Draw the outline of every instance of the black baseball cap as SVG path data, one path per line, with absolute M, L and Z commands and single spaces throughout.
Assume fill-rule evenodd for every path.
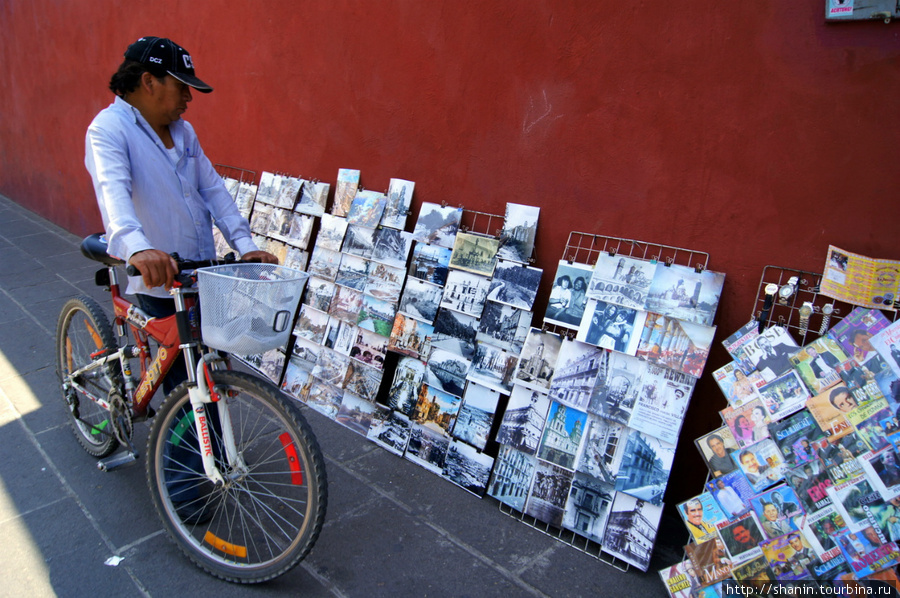
M 183 48 L 169 39 L 147 36 L 139 39 L 130 45 L 123 56 L 127 59 L 138 62 L 146 66 L 152 73 L 167 74 L 201 92 L 208 93 L 212 91 L 212 87 L 196 77 L 192 60 L 190 54 Z

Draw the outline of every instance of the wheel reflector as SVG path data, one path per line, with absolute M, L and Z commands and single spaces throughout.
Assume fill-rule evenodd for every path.
M 239 558 L 247 558 L 247 551 L 246 547 L 230 543 L 216 536 L 212 532 L 207 531 L 204 537 L 204 541 L 218 550 L 226 554 Z
M 291 440 L 289 434 L 285 432 L 279 436 L 279 438 L 283 445 L 285 453 L 287 457 L 291 471 L 291 480 L 293 485 L 303 485 L 303 476 L 295 446 Z

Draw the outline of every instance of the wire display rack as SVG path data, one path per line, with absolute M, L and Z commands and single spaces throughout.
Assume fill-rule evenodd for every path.
M 242 183 L 247 183 L 251 184 L 255 182 L 257 173 L 254 171 L 237 167 L 220 164 L 215 164 L 214 167 L 218 174 L 224 178 L 228 178 L 237 180 Z

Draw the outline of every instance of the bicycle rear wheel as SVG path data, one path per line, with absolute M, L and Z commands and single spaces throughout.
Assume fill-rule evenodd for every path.
M 56 335 L 56 367 L 64 399 L 71 418 L 70 422 L 79 444 L 92 456 L 102 458 L 112 454 L 120 444 L 113 435 L 113 427 L 108 411 L 70 386 L 69 373 L 93 362 L 92 355 L 103 352 L 112 353 L 118 349 L 109 321 L 99 304 L 88 296 L 83 296 L 69 299 L 62 308 L 58 321 Z M 92 394 L 104 400 L 108 399 L 111 391 L 121 386 L 121 377 L 117 370 L 117 364 L 109 364 L 79 376 L 76 382 Z
M 214 576 L 233 582 L 254 583 L 265 581 L 287 572 L 308 554 L 320 533 L 326 509 L 327 489 L 324 459 L 310 427 L 297 408 L 271 384 L 251 375 L 233 371 L 214 371 L 211 378 L 222 399 L 206 407 L 217 465 L 226 483 L 215 488 L 204 474 L 186 382 L 171 392 L 155 416 L 148 441 L 147 475 L 154 504 L 171 538 L 194 563 Z M 218 410 L 228 408 L 236 447 L 244 466 L 229 466 L 224 455 L 221 428 L 218 424 Z

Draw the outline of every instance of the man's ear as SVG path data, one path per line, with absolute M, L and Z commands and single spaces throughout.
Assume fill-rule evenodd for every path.
M 155 77 L 149 72 L 146 71 L 141 74 L 140 81 L 140 85 L 143 89 L 149 93 L 152 91 L 156 82 Z

